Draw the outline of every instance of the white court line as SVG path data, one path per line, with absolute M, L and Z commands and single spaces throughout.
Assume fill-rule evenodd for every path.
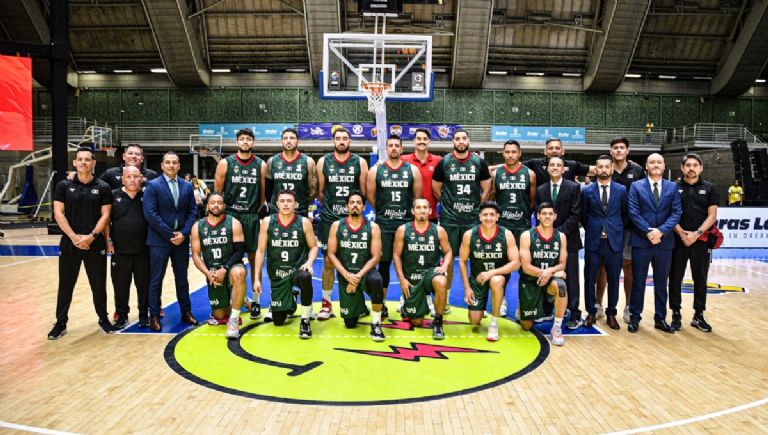
M 768 397 L 757 401 L 711 413 L 689 418 L 656 425 L 643 427 L 615 432 L 611 432 L 605 435 L 623 435 L 655 431 L 668 428 L 680 426 L 715 418 L 734 413 L 743 411 L 752 408 L 768 404 Z
M 67 432 L 35 427 L 22 425 L 1 421 L 0 422 L 0 427 L 5 428 L 16 430 L 43 434 L 56 435 L 71 435 L 76 434 L 71 432 Z
M 744 268 L 736 266 L 722 264 L 717 266 L 721 267 L 730 268 L 746 271 L 749 272 L 753 274 L 764 276 L 768 276 L 768 274 L 763 273 L 755 271 L 751 269 Z
M 12 263 L 8 264 L 0 265 L 0 268 L 3 268 L 13 266 L 30 262 L 39 260 L 41 259 L 50 258 L 52 257 L 46 256 L 40 256 L 42 257 L 38 257 L 30 259 Z

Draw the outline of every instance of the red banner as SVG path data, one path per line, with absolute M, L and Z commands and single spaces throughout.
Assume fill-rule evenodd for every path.
M 32 64 L 30 58 L 7 56 L 0 56 L 0 150 L 19 151 L 33 151 L 32 102 Z

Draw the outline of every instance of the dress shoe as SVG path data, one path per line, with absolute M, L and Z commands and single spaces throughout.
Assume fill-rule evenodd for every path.
M 610 328 L 614 330 L 619 330 L 620 326 L 617 320 L 615 315 L 607 315 L 606 322 L 609 327 Z
M 631 333 L 637 333 L 639 329 L 639 324 L 633 321 L 630 321 L 628 325 L 628 331 Z
M 658 329 L 662 331 L 670 334 L 674 333 L 674 329 L 664 320 L 663 319 L 661 320 L 657 320 L 654 325 L 655 329 Z
M 154 331 L 155 332 L 159 332 L 163 329 L 157 316 L 152 316 L 150 319 L 149 326 L 150 330 Z
M 682 316 L 680 312 L 681 311 L 673 311 L 672 318 L 671 326 L 673 330 L 678 331 L 680 331 L 682 327 Z
M 181 318 L 182 322 L 183 322 L 190 325 L 197 325 L 198 323 L 197 319 L 193 316 L 191 312 L 186 312 L 182 314 Z
M 596 322 L 596 315 L 594 314 L 588 314 L 585 320 L 585 326 L 589 327 L 593 326 Z

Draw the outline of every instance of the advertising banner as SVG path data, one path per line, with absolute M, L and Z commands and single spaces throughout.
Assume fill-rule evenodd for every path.
M 256 141 L 261 141 L 272 140 L 279 141 L 283 130 L 287 128 L 294 128 L 294 124 L 282 123 L 259 123 L 255 124 L 241 123 L 230 123 L 226 124 L 214 123 L 201 123 L 199 126 L 199 135 L 222 135 L 224 141 L 236 141 L 236 131 L 245 128 L 249 128 L 253 130 Z
M 718 207 L 717 222 L 718 228 L 722 231 L 724 238 L 721 248 L 768 248 L 768 208 L 752 207 Z
M 581 127 L 540 127 L 518 126 L 498 126 L 496 125 L 492 127 L 492 141 L 499 142 L 504 142 L 508 140 L 516 140 L 519 142 L 538 142 L 543 143 L 548 139 L 554 137 L 558 138 L 564 144 L 585 144 L 585 128 Z
M 350 131 L 351 139 L 364 140 L 376 140 L 377 134 L 376 125 L 372 123 L 300 123 L 298 128 L 299 132 L 299 138 L 303 140 L 332 140 L 332 129 L 337 126 L 343 127 Z M 432 141 L 449 141 L 452 137 L 453 131 L 461 127 L 460 125 L 446 124 L 393 124 L 388 124 L 389 134 L 395 134 L 400 136 L 404 140 L 412 140 L 417 129 L 422 128 L 429 130 Z

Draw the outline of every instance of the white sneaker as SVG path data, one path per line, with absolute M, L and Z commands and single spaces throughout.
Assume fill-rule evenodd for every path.
M 555 318 L 554 317 L 553 315 L 547 315 L 533 320 L 535 324 L 536 323 L 541 323 L 549 321 L 551 321 Z
M 487 340 L 493 342 L 497 341 L 499 340 L 499 336 L 498 327 L 497 325 L 489 325 L 488 329 Z
M 229 339 L 237 339 L 239 336 L 239 319 L 236 317 L 230 317 L 227 323 L 227 328 L 226 337 Z
M 507 303 L 506 299 L 503 299 L 502 302 L 500 309 L 500 317 L 506 317 L 508 308 L 507 307 Z
M 605 317 L 605 312 L 603 306 L 599 304 L 595 304 L 596 309 L 597 307 L 596 319 L 601 319 Z
M 565 343 L 565 339 L 562 332 L 562 329 L 553 327 L 550 332 L 551 336 L 551 341 L 553 345 L 559 346 L 563 346 Z
M 444 315 L 450 314 L 451 312 L 451 306 L 447 301 L 444 310 Z
M 631 320 L 630 315 L 630 310 L 628 306 L 624 308 L 623 315 L 623 319 L 626 324 L 629 324 Z
M 431 317 L 435 318 L 436 313 L 435 309 L 432 295 L 428 295 L 427 298 L 427 302 L 429 309 Z
M 272 314 L 271 309 L 268 309 L 263 316 L 263 321 L 266 322 L 272 322 Z
M 323 299 L 321 309 L 317 315 L 317 319 L 322 321 L 330 319 L 332 315 L 332 305 L 330 301 L 326 299 Z

